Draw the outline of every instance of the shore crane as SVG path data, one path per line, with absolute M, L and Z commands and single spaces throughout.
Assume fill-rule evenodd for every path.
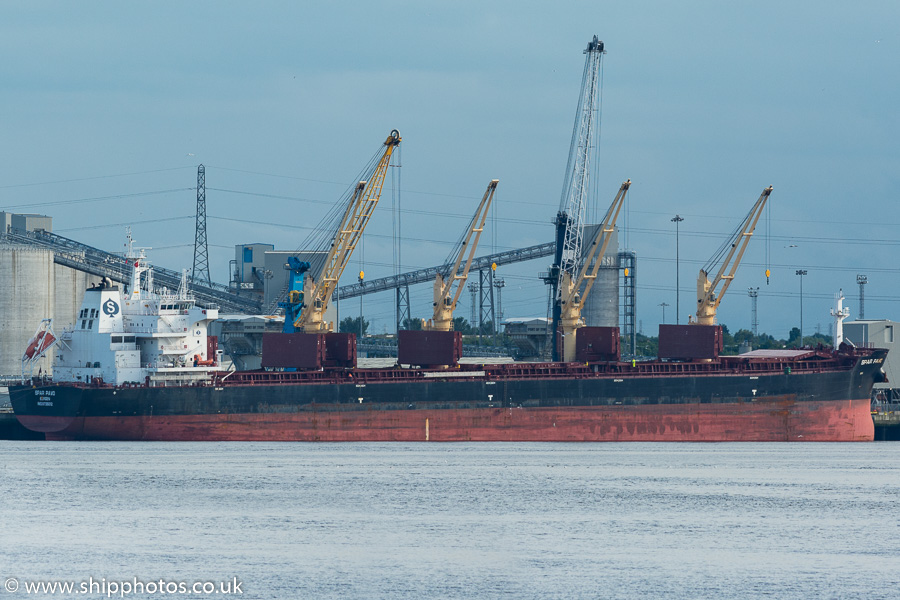
M 574 277 L 566 270 L 561 276 L 559 309 L 560 317 L 560 329 L 563 339 L 562 360 L 568 363 L 575 360 L 575 342 L 577 330 L 585 325 L 581 314 L 586 300 L 590 293 L 597 276 L 602 261 L 615 229 L 615 224 L 624 202 L 626 194 L 631 184 L 630 178 L 621 185 L 603 220 L 586 251 L 582 267 Z
M 600 101 L 600 68 L 603 54 L 605 54 L 604 43 L 594 36 L 583 52 L 586 56 L 581 89 L 572 136 L 565 178 L 558 213 L 554 222 L 556 229 L 556 252 L 554 262 L 544 281 L 551 286 L 551 332 L 554 361 L 559 360 L 560 350 L 556 343 L 556 333 L 560 325 L 561 314 L 560 310 L 564 276 L 573 277 L 580 265 L 583 239 L 583 222 L 590 178 L 590 169 L 596 155 L 595 131 L 599 128 L 598 112 Z
M 733 280 L 737 269 L 773 188 L 769 185 L 762 193 L 747 215 L 732 234 L 704 267 L 700 270 L 697 282 L 697 301 L 698 305 L 695 324 L 704 325 L 715 325 L 717 309 L 723 296 Z M 721 260 L 721 264 L 714 278 L 710 281 L 709 274 Z
M 288 296 L 285 302 L 279 302 L 278 306 L 284 309 L 285 313 L 285 318 L 282 333 L 291 333 L 295 332 L 295 328 L 294 324 L 300 315 L 302 305 L 304 276 L 311 268 L 310 262 L 301 260 L 294 256 L 290 256 L 284 266 L 289 272 Z
M 447 262 L 448 268 L 437 274 L 434 284 L 433 318 L 423 325 L 423 330 L 436 331 L 450 331 L 453 323 L 453 313 L 464 287 L 486 220 L 499 180 L 495 179 L 489 183 L 482 199 L 471 221 L 452 266 Z M 459 272 L 464 256 L 466 261 L 461 273 Z M 453 293 L 454 284 L 457 284 L 455 293 Z
M 324 321 L 324 316 L 328 303 L 351 256 L 380 198 L 386 174 L 394 149 L 398 147 L 401 141 L 400 133 L 396 129 L 391 131 L 384 144 L 384 149 L 380 158 L 368 175 L 367 179 L 358 182 L 352 194 L 330 246 L 321 272 L 316 278 L 309 269 L 303 273 L 303 288 L 302 295 L 296 299 L 303 303 L 300 312 L 294 321 L 294 330 L 310 333 L 321 333 L 330 332 L 334 325 Z

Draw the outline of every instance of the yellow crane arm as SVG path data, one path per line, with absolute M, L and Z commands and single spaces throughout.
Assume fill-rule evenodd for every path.
M 580 295 L 580 304 L 583 304 L 595 281 L 604 255 L 610 242 L 618 216 L 624 203 L 625 196 L 631 184 L 630 178 L 621 185 L 604 219 L 584 256 L 584 262 L 573 283 L 563 290 L 562 300 L 564 304 L 571 304 L 576 297 Z M 580 288 L 585 281 L 584 290 L 579 293 Z M 590 275 L 586 272 L 591 268 Z
M 453 314 L 459 298 L 463 290 L 486 220 L 499 180 L 494 179 L 490 182 L 470 224 L 468 231 L 453 265 L 449 271 L 446 280 L 442 274 L 437 274 L 434 285 L 434 309 L 432 321 L 426 325 L 425 329 L 441 331 L 450 331 L 452 326 Z M 458 273 L 464 257 L 466 261 L 462 273 Z M 451 298 L 453 286 L 458 283 L 455 293 Z
M 311 275 L 307 274 L 304 283 L 304 303 L 300 314 L 294 324 L 296 329 L 309 333 L 329 331 L 330 327 L 324 320 L 324 314 L 329 300 L 379 200 L 393 151 L 402 142 L 398 130 L 393 130 L 384 143 L 384 152 L 368 180 L 358 182 L 335 236 L 318 279 L 314 280 Z
M 706 269 L 700 269 L 697 285 L 698 303 L 696 324 L 713 325 L 716 321 L 716 312 L 722 298 L 733 280 L 738 267 L 773 188 L 769 185 L 762 193 L 730 241 L 728 252 L 714 278 L 710 280 Z M 721 290 L 716 291 L 721 284 Z
M 566 272 L 561 275 L 561 286 L 560 329 L 563 336 L 563 361 L 572 362 L 575 357 L 575 343 L 576 331 L 584 325 L 581 313 L 586 299 L 590 293 L 615 228 L 615 224 L 624 202 L 626 194 L 631 184 L 630 178 L 621 185 L 585 255 L 583 264 L 576 277 Z M 579 290 L 585 281 L 584 290 Z

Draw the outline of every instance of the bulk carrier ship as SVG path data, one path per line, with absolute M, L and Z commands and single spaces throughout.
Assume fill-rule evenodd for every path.
M 38 377 L 10 388 L 10 398 L 20 424 L 53 440 L 459 441 L 865 441 L 874 439 L 869 397 L 874 383 L 881 380 L 885 350 L 854 348 L 765 351 L 707 359 L 634 362 L 607 360 L 561 363 L 524 363 L 366 369 L 355 367 L 355 337 L 351 334 L 274 334 L 264 341 L 264 363 L 313 361 L 319 367 L 310 369 L 227 372 L 220 370 L 215 338 L 206 334 L 218 311 L 198 306 L 184 287 L 176 292 L 141 288 L 141 273 L 149 269 L 144 256 L 132 258 L 133 280 L 130 294 L 108 281 L 86 291 L 78 322 L 57 335 L 46 325 L 29 347 L 57 353 L 52 381 Z M 427 351 L 436 332 L 402 332 L 419 336 L 416 347 Z M 585 336 L 582 346 L 607 347 L 598 337 Z
M 467 276 L 497 182 L 492 179 L 454 260 L 450 259 L 434 280 L 434 317 L 419 331 L 398 332 L 398 366 L 386 369 L 357 368 L 355 335 L 333 333 L 324 312 L 380 197 L 392 153 L 402 140 L 394 129 L 347 196 L 344 212 L 335 211 L 333 222 L 316 230 L 323 243 L 301 246 L 324 260 L 315 266 L 291 257 L 284 332 L 263 337 L 262 371 L 222 372 L 214 338 L 206 334 L 218 311 L 197 306 L 184 283 L 177 293 L 154 289 L 145 256 L 128 255 L 133 271 L 128 294 L 109 281 L 86 292 L 78 322 L 56 337 L 46 324 L 26 351 L 26 363 L 54 348 L 56 358 L 52 382 L 39 378 L 10 388 L 11 402 L 20 424 L 51 439 L 104 440 L 418 441 L 858 441 L 874 439 L 869 400 L 874 383 L 881 380 L 886 350 L 862 349 L 839 343 L 837 349 L 757 351 L 737 356 L 720 356 L 723 330 L 715 324 L 716 310 L 733 277 L 772 188 L 767 188 L 740 226 L 699 275 L 696 324 L 661 326 L 659 360 L 621 362 L 618 327 L 585 327 L 581 312 L 609 244 L 630 180 L 624 182 L 592 240 L 584 240 L 583 220 L 598 110 L 600 61 L 606 50 L 596 35 L 585 50 L 586 61 L 564 188 L 556 223 L 556 259 L 545 281 L 553 286 L 554 363 L 460 365 L 461 335 L 452 330 L 453 312 Z

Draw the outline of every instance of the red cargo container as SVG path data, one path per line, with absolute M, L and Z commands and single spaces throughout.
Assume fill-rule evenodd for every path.
M 263 333 L 262 367 L 270 368 L 318 369 L 324 364 L 326 351 L 325 334 L 295 333 Z
M 400 330 L 398 337 L 398 363 L 425 367 L 432 366 L 456 366 L 462 354 L 462 333 L 455 331 L 410 331 Z
M 351 333 L 327 333 L 325 336 L 325 357 L 324 366 L 334 367 L 353 368 L 357 367 L 357 339 L 355 334 Z
M 620 357 L 620 339 L 618 327 L 583 327 L 576 330 L 576 362 L 595 362 L 618 361 Z
M 668 325 L 662 324 L 659 328 L 659 358 L 664 359 L 686 360 L 697 359 L 713 359 L 718 357 L 723 348 L 723 339 L 721 327 L 716 325 L 699 325 L 695 324 L 681 325 Z

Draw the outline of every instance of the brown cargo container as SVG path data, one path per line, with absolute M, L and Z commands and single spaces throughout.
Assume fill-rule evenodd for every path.
M 318 369 L 324 364 L 326 349 L 325 334 L 313 333 L 263 333 L 262 359 L 261 363 L 264 368 L 279 368 Z
M 357 339 L 355 333 L 327 333 L 325 336 L 325 357 L 324 366 L 334 367 L 353 368 L 357 367 Z
M 207 352 L 206 356 L 207 360 L 216 360 L 217 356 L 218 344 L 218 336 L 207 336 Z
M 618 327 L 581 327 L 576 332 L 576 362 L 597 362 L 618 361 L 620 357 L 620 339 Z
M 430 366 L 456 366 L 462 354 L 462 334 L 457 331 L 410 331 L 400 330 L 398 337 L 398 363 L 425 367 Z
M 659 328 L 659 358 L 664 359 L 686 360 L 695 359 L 712 359 L 718 357 L 723 348 L 723 339 L 721 326 L 715 325 L 699 325 L 695 324 L 681 325 L 668 325 L 662 324 Z

